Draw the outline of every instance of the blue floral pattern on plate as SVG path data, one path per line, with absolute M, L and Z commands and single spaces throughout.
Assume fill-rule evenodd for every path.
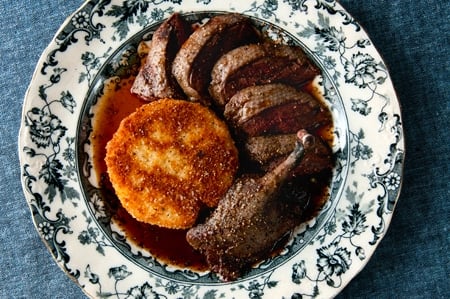
M 266 0 L 253 2 L 210 0 L 90 0 L 69 17 L 40 59 L 25 99 L 19 143 L 23 188 L 38 232 L 61 268 L 78 283 L 89 296 L 109 298 L 297 298 L 334 296 L 364 267 L 388 227 L 401 188 L 404 147 L 400 108 L 387 69 L 372 43 L 360 26 L 335 0 Z M 92 170 L 89 136 L 92 129 L 91 119 L 95 113 L 95 106 L 107 80 L 117 83 L 135 73 L 138 67 L 137 45 L 141 39 L 150 37 L 156 25 L 177 10 L 194 20 L 229 11 L 246 14 L 268 34 L 289 43 L 300 45 L 320 67 L 324 73 L 316 82 L 335 119 L 335 143 L 333 150 L 337 161 L 330 189 L 330 198 L 317 216 L 299 227 L 280 254 L 261 263 L 236 282 L 223 284 L 215 275 L 176 268 L 160 262 L 134 244 L 113 224 Z

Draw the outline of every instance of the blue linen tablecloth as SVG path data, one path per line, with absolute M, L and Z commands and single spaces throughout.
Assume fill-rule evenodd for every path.
M 406 153 L 403 189 L 388 232 L 370 261 L 357 277 L 345 289 L 337 298 L 450 298 L 450 158 L 450 0 L 397 1 L 371 0 L 358 1 L 342 0 L 341 3 L 348 11 L 366 30 L 387 64 L 402 107 Z M 40 239 L 32 223 L 31 215 L 21 189 L 17 142 L 18 132 L 21 121 L 21 111 L 24 95 L 39 57 L 65 19 L 82 4 L 82 0 L 28 0 L 16 1 L 0 0 L 0 110 L 1 116 L 0 149 L 0 298 L 85 298 L 83 291 L 58 268 Z

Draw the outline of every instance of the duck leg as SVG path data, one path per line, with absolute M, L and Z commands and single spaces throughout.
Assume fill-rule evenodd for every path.
M 267 257 L 273 249 L 277 242 L 292 229 L 299 224 L 305 203 L 304 198 L 295 200 L 284 198 L 280 192 L 284 183 L 291 177 L 291 171 L 301 162 L 305 150 L 314 145 L 315 137 L 309 134 L 304 130 L 300 130 L 297 134 L 298 139 L 295 148 L 284 161 L 271 171 L 260 177 L 245 176 L 238 178 L 221 200 L 218 206 L 206 222 L 190 229 L 187 233 L 187 241 L 196 249 L 204 254 L 212 271 L 217 273 L 225 280 L 232 280 L 238 278 L 246 268 L 254 263 Z

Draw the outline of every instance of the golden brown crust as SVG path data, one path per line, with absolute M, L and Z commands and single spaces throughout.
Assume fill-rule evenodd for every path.
M 107 146 L 106 162 L 109 176 L 117 195 L 125 209 L 134 217 L 140 221 L 170 228 L 188 228 L 195 224 L 201 205 L 215 207 L 221 197 L 231 185 L 238 166 L 238 153 L 227 127 L 213 112 L 200 104 L 180 100 L 164 99 L 144 105 L 122 121 L 117 131 Z

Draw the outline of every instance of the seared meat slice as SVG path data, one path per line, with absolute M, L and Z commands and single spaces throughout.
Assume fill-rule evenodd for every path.
M 298 102 L 302 104 L 307 104 L 315 106 L 319 104 L 315 99 L 308 94 L 297 90 L 293 87 L 284 84 L 276 83 L 248 87 L 241 90 L 231 98 L 229 102 L 225 106 L 224 115 L 227 120 L 237 127 L 241 125 L 246 121 L 266 109 L 291 102 Z
M 215 65 L 212 71 L 212 80 L 209 89 L 210 93 L 219 106 L 225 105 L 232 96 L 238 91 L 246 87 L 270 83 L 283 83 L 292 85 L 298 88 L 310 81 L 317 75 L 320 74 L 320 70 L 312 63 L 300 47 L 277 44 L 273 42 L 268 42 L 261 44 L 256 44 L 246 45 L 235 49 L 227 53 L 220 58 Z
M 268 85 L 253 86 L 245 88 L 234 95 L 226 105 L 224 115 L 239 133 L 247 137 L 251 137 L 263 135 L 273 135 L 294 133 L 301 129 L 313 130 L 330 122 L 331 118 L 329 113 L 317 100 L 307 93 L 299 91 L 292 87 L 284 84 L 266 84 Z
M 179 14 L 175 13 L 158 27 L 158 29 L 154 32 L 145 64 L 141 69 L 134 82 L 131 91 L 144 100 L 151 101 L 161 98 L 184 98 L 182 91 L 171 72 L 172 62 L 178 50 L 188 37 L 189 37 L 193 30 L 190 24 L 183 19 Z
M 264 170 L 269 171 L 274 168 L 295 148 L 296 139 L 296 134 L 284 134 L 280 135 L 276 135 L 251 137 L 245 141 L 244 148 L 250 160 L 254 161 L 260 164 Z M 332 168 L 333 162 L 332 152 L 330 148 L 320 137 L 316 137 L 310 147 L 306 149 L 304 157 L 298 166 L 293 170 L 293 174 L 298 175 L 307 175 L 317 173 L 323 170 Z
M 251 24 L 248 18 L 238 14 L 226 14 L 213 17 L 207 23 L 200 27 L 189 37 L 175 57 L 172 68 L 172 72 L 181 87 L 190 100 L 195 101 L 204 101 L 210 97 L 207 89 L 211 80 L 211 70 L 216 61 L 225 53 L 239 46 L 255 42 L 259 40 L 259 36 L 258 32 Z
M 239 128 L 244 134 L 250 137 L 264 135 L 287 134 L 292 133 L 299 129 L 314 130 L 330 122 L 331 120 L 327 111 L 320 105 L 312 102 L 303 103 L 299 101 L 295 101 L 267 108 L 240 125 Z
M 219 274 L 225 280 L 232 280 L 237 278 L 252 264 L 268 256 L 278 241 L 301 222 L 301 217 L 305 203 L 304 198 L 293 199 L 289 197 L 280 196 L 280 191 L 285 182 L 289 179 L 291 170 L 296 167 L 303 157 L 304 149 L 308 149 L 314 142 L 315 137 L 303 130 L 298 132 L 298 142 L 291 154 L 272 171 L 259 178 L 242 177 L 237 180 L 221 200 L 217 208 L 206 222 L 190 229 L 187 233 L 187 241 L 196 249 L 204 254 L 211 269 Z

